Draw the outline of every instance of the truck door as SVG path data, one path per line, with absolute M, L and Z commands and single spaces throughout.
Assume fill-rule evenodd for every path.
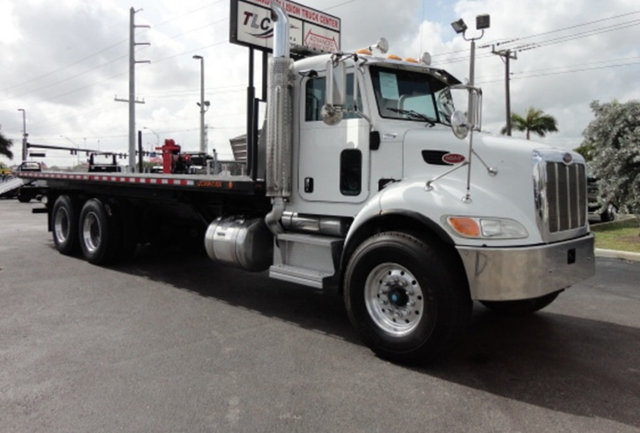
M 325 202 L 358 203 L 365 201 L 369 194 L 369 123 L 355 114 L 346 112 L 340 124 L 330 126 L 324 123 L 321 116 L 321 109 L 325 102 L 326 77 L 303 78 L 299 116 L 300 122 L 298 188 L 301 197 L 306 201 Z M 347 75 L 347 107 L 353 107 L 353 73 Z

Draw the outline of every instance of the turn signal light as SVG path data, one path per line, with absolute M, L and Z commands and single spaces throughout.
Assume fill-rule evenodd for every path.
M 528 237 L 528 233 L 525 227 L 515 220 L 509 218 L 495 217 L 480 217 L 458 216 L 448 216 L 442 218 L 456 235 L 468 238 L 495 239 L 519 239 Z
M 466 217 L 448 217 L 448 222 L 451 227 L 462 236 L 476 238 L 480 236 L 480 227 L 478 223 L 475 219 Z

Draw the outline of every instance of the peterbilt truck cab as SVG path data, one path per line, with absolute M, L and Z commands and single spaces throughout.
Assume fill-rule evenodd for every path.
M 337 285 L 343 293 L 349 317 L 364 340 L 380 354 L 397 359 L 437 351 L 441 342 L 465 327 L 472 299 L 501 312 L 524 313 L 539 310 L 554 300 L 563 289 L 594 274 L 593 237 L 588 230 L 585 161 L 578 153 L 523 140 L 494 136 L 481 131 L 481 90 L 464 84 L 446 72 L 413 59 L 376 55 L 370 49 L 357 52 L 315 56 L 290 63 L 278 92 L 291 94 L 291 103 L 273 104 L 269 108 L 292 106 L 278 117 L 289 120 L 291 168 L 290 192 L 273 194 L 282 226 L 274 231 L 276 240 L 270 276 L 319 288 Z M 464 107 L 455 107 L 453 93 L 463 91 L 468 97 Z M 277 100 L 278 91 L 269 96 Z

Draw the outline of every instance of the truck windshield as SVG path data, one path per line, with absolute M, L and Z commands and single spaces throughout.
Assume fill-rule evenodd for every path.
M 431 123 L 440 122 L 448 125 L 453 106 L 447 85 L 435 77 L 425 73 L 408 70 L 385 68 L 372 65 L 370 69 L 379 113 L 384 118 L 426 122 Z

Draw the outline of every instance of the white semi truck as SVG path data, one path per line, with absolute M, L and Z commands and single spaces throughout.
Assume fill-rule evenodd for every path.
M 428 359 L 448 349 L 469 323 L 473 301 L 480 301 L 492 309 L 512 313 L 527 313 L 546 307 L 564 289 L 594 274 L 593 238 L 588 227 L 585 162 L 579 154 L 526 141 L 480 133 L 480 90 L 462 84 L 448 73 L 412 59 L 386 58 L 369 51 L 317 55 L 294 61 L 289 57 L 289 25 L 286 11 L 274 1 L 275 41 L 269 69 L 266 123 L 257 142 L 253 175 L 226 176 L 181 174 L 22 172 L 20 177 L 47 181 L 49 225 L 57 249 L 64 254 L 81 253 L 90 263 L 99 264 L 130 258 L 135 248 L 161 225 L 176 223 L 200 234 L 211 260 L 253 271 L 267 271 L 270 277 L 321 290 L 336 290 L 343 295 L 349 318 L 365 343 L 380 356 L 401 361 Z M 467 114 L 455 110 L 451 94 L 459 90 L 468 95 Z

